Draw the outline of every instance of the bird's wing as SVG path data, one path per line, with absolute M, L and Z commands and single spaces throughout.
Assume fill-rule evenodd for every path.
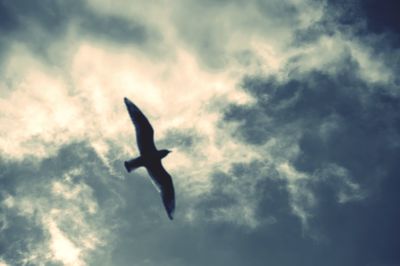
M 148 120 L 138 107 L 132 102 L 127 98 L 123 98 L 132 121 L 135 127 L 136 133 L 137 143 L 139 150 L 141 154 L 151 152 L 157 149 L 156 148 L 154 142 L 154 132 L 152 127 Z
M 148 164 L 146 167 L 149 174 L 158 188 L 160 188 L 161 195 L 165 209 L 166 209 L 168 216 L 172 221 L 173 215 L 175 208 L 175 195 L 174 188 L 171 176 L 167 172 L 162 165 L 161 160 L 157 160 Z

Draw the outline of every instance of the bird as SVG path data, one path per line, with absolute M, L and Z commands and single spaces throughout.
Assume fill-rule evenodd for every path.
M 172 151 L 165 149 L 158 150 L 155 145 L 154 140 L 154 130 L 147 118 L 137 106 L 125 96 L 124 101 L 130 117 L 135 127 L 137 144 L 140 153 L 139 157 L 123 162 L 128 173 L 140 167 L 145 167 L 151 179 L 160 193 L 163 204 L 170 220 L 173 220 L 173 216 L 175 209 L 175 195 L 173 182 L 170 175 L 163 166 L 161 160 L 168 155 Z

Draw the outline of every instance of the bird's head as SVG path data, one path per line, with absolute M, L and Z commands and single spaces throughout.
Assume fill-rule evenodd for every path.
M 168 154 L 172 152 L 172 151 L 165 149 L 161 150 L 159 152 L 161 158 L 163 158 L 167 156 Z

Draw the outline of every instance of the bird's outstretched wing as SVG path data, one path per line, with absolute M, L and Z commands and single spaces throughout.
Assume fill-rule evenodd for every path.
M 168 216 L 172 221 L 175 208 L 175 195 L 173 183 L 171 177 L 162 165 L 161 160 L 159 161 L 155 161 L 147 165 L 146 167 L 149 174 L 160 190 L 163 203 L 166 210 Z
M 125 96 L 124 101 L 132 121 L 135 127 L 136 133 L 137 143 L 139 150 L 141 154 L 151 153 L 155 151 L 156 149 L 154 141 L 154 132 L 152 127 L 148 120 L 137 106 L 127 98 Z

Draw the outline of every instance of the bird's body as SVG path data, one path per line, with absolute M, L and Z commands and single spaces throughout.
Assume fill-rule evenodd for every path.
M 162 165 L 161 161 L 170 151 L 164 149 L 162 150 L 157 150 L 154 141 L 154 132 L 151 125 L 139 108 L 128 99 L 124 98 L 125 103 L 132 121 L 135 126 L 136 132 L 137 144 L 140 152 L 140 156 L 134 159 L 125 162 L 125 168 L 129 173 L 139 167 L 145 167 L 150 176 L 160 191 L 163 202 L 169 218 L 173 220 L 173 214 L 175 207 L 175 196 L 173 183 L 171 177 Z

